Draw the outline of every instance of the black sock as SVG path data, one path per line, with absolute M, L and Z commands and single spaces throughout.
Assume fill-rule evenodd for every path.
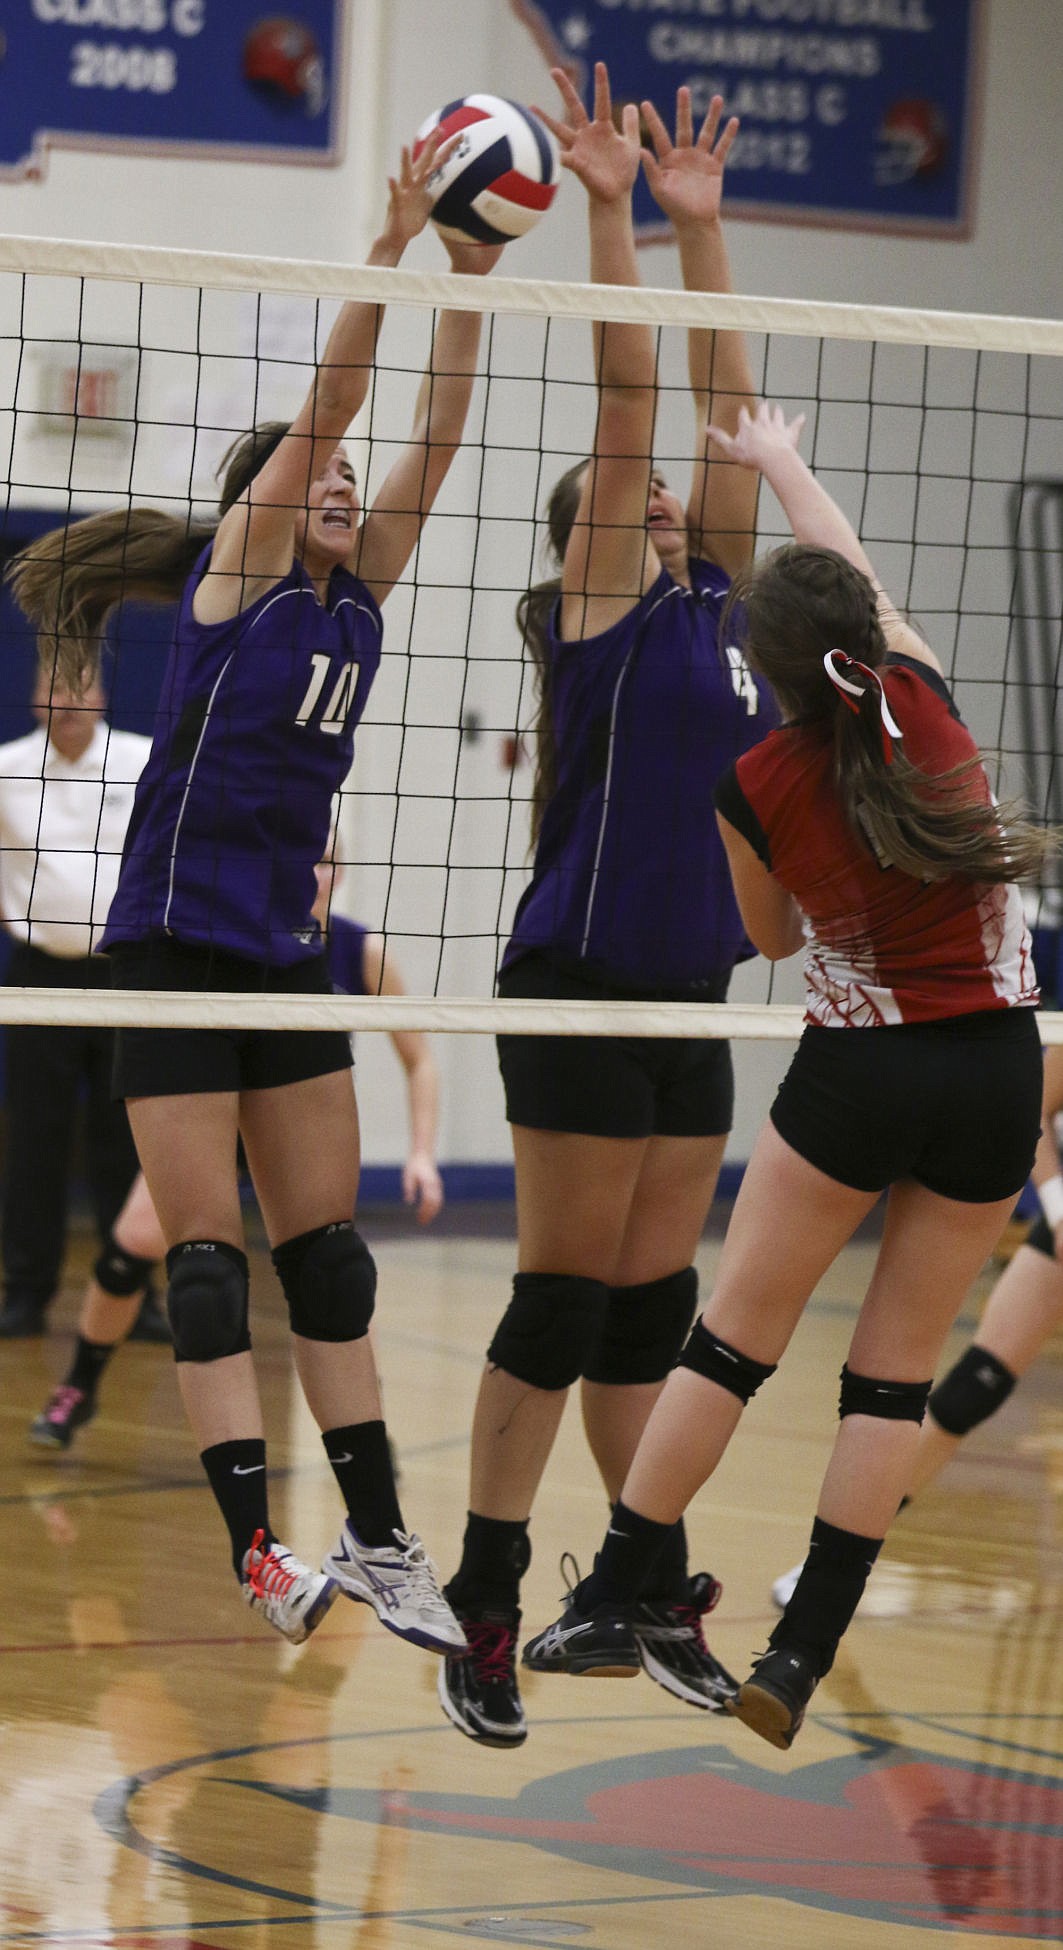
M 647 1580 L 638 1595 L 650 1601 L 673 1603 L 687 1601 L 689 1582 L 688 1549 L 684 1522 L 681 1517 L 669 1530 L 660 1547 Z
M 89 1397 L 94 1397 L 102 1375 L 118 1344 L 105 1344 L 95 1343 L 78 1334 L 74 1355 L 66 1377 L 66 1385 L 76 1387 Z
M 840 1529 L 817 1517 L 814 1521 L 808 1555 L 793 1594 L 769 1640 L 770 1647 L 781 1645 L 800 1651 L 813 1662 L 821 1678 L 830 1670 L 839 1640 L 847 1628 L 859 1603 L 883 1541 Z
M 658 1556 L 666 1548 L 675 1525 L 660 1523 L 631 1510 L 619 1499 L 612 1513 L 608 1529 L 590 1576 L 582 1581 L 580 1588 L 581 1608 L 592 1608 L 601 1604 L 625 1603 L 633 1600 L 654 1580 Z
M 243 1561 L 256 1533 L 262 1530 L 266 1547 L 276 1541 L 269 1525 L 265 1442 L 261 1439 L 240 1439 L 214 1445 L 201 1452 L 201 1459 L 212 1490 L 230 1534 L 234 1569 L 238 1577 L 243 1577 Z
M 404 1526 L 397 1494 L 385 1423 L 379 1420 L 336 1428 L 323 1433 L 322 1440 L 353 1527 L 362 1543 L 373 1548 L 393 1545 L 395 1530 L 404 1531 Z
M 531 1551 L 527 1520 L 494 1519 L 469 1511 L 459 1569 L 446 1587 L 446 1595 L 451 1603 L 466 1611 L 519 1609 L 521 1580 L 530 1563 Z

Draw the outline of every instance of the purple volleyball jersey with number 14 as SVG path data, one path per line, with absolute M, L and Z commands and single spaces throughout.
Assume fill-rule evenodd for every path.
M 738 912 L 712 798 L 716 778 L 778 722 L 769 688 L 749 670 L 736 646 L 719 644 L 719 626 L 730 580 L 717 565 L 693 558 L 688 589 L 664 570 L 638 603 L 613 626 L 595 637 L 566 641 L 550 633 L 551 695 L 558 761 L 557 786 L 543 816 L 531 882 L 520 899 L 503 967 L 532 951 L 544 950 L 599 977 L 637 990 L 695 994 L 753 954 Z
M 300 563 L 239 616 L 216 625 L 199 624 L 191 611 L 195 590 L 210 561 L 207 547 L 186 584 L 160 696 L 152 749 L 138 785 L 117 887 L 102 943 L 103 949 L 161 934 L 273 965 L 288 965 L 321 952 L 323 938 L 311 913 L 316 891 L 314 868 L 327 850 L 333 798 L 351 766 L 354 735 L 381 658 L 382 623 L 379 609 L 364 584 L 342 567 L 333 570 L 324 606 Z

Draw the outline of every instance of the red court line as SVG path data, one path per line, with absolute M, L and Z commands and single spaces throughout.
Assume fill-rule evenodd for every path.
M 0 1645 L 0 1656 L 58 1653 L 65 1654 L 110 1650 L 162 1650 L 185 1647 L 228 1646 L 245 1645 L 268 1651 L 277 1650 L 276 1640 L 254 1633 L 250 1634 L 203 1637 L 197 1636 L 165 1638 L 104 1640 L 100 1641 L 59 1641 L 17 1645 Z M 337 1632 L 329 1632 L 330 1640 L 344 1639 L 361 1643 L 363 1635 L 361 1631 Z

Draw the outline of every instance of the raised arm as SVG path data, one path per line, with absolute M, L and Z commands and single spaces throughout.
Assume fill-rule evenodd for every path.
M 707 429 L 710 438 L 728 459 L 763 476 L 774 491 L 797 542 L 833 550 L 865 573 L 877 593 L 881 623 L 891 650 L 923 662 L 940 671 L 939 660 L 890 602 L 852 525 L 837 504 L 816 479 L 796 449 L 805 418 L 804 414 L 787 423 L 781 408 L 762 402 L 753 414 L 741 407 L 735 434 L 713 424 Z
M 561 625 L 566 639 L 597 634 L 624 616 L 661 572 L 646 529 L 655 411 L 656 363 L 652 333 L 647 325 L 612 322 L 594 326 L 594 351 L 599 396 L 594 448 L 563 565 Z M 632 194 L 640 163 L 638 112 L 633 103 L 625 106 L 620 130 L 614 123 L 607 68 L 600 62 L 595 67 L 594 116 L 590 118 L 565 71 L 551 71 L 565 106 L 565 120 L 544 117 L 560 142 L 563 165 L 578 177 L 588 193 L 591 279 L 596 283 L 632 286 L 640 283 L 632 221 Z
M 287 432 L 237 503 L 225 514 L 216 532 L 209 571 L 196 596 L 196 613 L 203 622 L 216 622 L 238 613 L 289 572 L 306 515 L 309 492 L 366 399 L 384 307 L 370 302 L 349 301 L 340 308 L 306 397 Z M 439 141 L 433 137 L 414 161 L 404 149 L 399 176 L 389 180 L 389 203 L 384 227 L 367 254 L 369 266 L 397 266 L 409 241 L 425 226 L 431 208 L 426 185 L 438 157 Z
M 409 442 L 389 471 L 362 526 L 355 563 L 358 575 L 368 584 L 377 601 L 382 603 L 405 568 L 463 437 L 475 377 L 482 322 L 481 312 L 443 311 L 436 324 L 429 361 L 420 386 Z M 503 248 L 444 238 L 453 272 L 486 274 L 496 265 Z
M 694 463 L 687 514 L 691 554 L 712 559 L 732 575 L 753 558 L 758 486 L 756 476 L 714 456 L 710 465 L 705 436 L 707 420 L 734 434 L 741 406 L 754 407 L 754 380 L 744 333 L 705 327 L 688 332 L 688 368 L 695 415 Z M 691 292 L 730 293 L 733 288 L 721 214 L 725 165 L 740 124 L 733 116 L 720 131 L 723 97 L 715 96 L 695 138 L 689 87 L 677 90 L 675 139 L 651 102 L 642 103 L 642 113 L 652 146 L 642 152 L 649 189 L 675 229 L 684 287 Z

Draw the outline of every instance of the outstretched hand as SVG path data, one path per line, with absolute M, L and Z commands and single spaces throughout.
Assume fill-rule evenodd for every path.
M 438 127 L 428 137 L 415 158 L 409 147 L 402 147 L 399 174 L 388 179 L 389 201 L 384 233 L 400 250 L 424 229 L 434 205 L 428 187 L 431 176 L 451 154 L 461 139 L 460 133 L 444 141 Z
M 694 133 L 690 88 L 677 89 L 675 141 L 652 102 L 642 103 L 642 117 L 653 147 L 642 149 L 642 158 L 651 194 L 674 225 L 711 222 L 719 216 L 725 166 L 740 125 L 737 117 L 732 116 L 719 133 L 724 98 L 714 96 L 696 139 Z
M 801 412 L 788 422 L 781 407 L 761 401 L 752 416 L 744 405 L 739 410 L 737 431 L 733 434 L 711 424 L 705 429 L 708 438 L 728 460 L 752 469 L 763 469 L 773 456 L 781 452 L 797 449 L 806 416 Z
M 633 102 L 624 105 L 619 129 L 614 119 L 608 72 L 604 62 L 595 63 L 594 116 L 590 117 L 566 70 L 557 68 L 550 70 L 566 110 L 562 121 L 537 108 L 536 112 L 559 141 L 562 165 L 572 171 L 581 181 L 591 197 L 602 202 L 613 202 L 630 194 L 638 173 L 641 157 L 638 108 Z

